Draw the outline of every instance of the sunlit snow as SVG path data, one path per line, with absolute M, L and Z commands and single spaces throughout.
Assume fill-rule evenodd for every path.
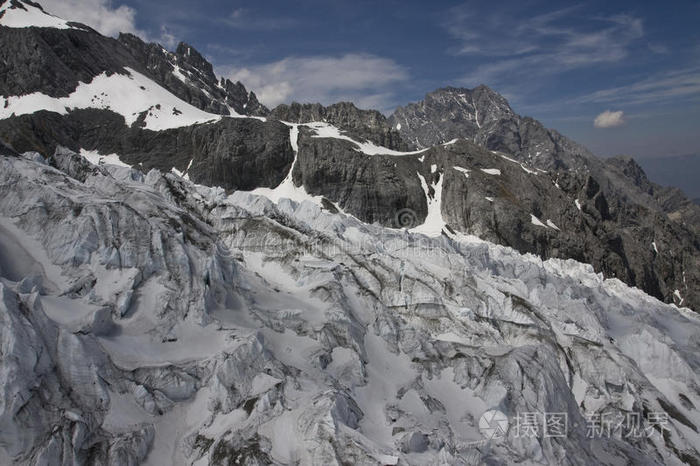
M 481 169 L 481 171 L 487 174 L 492 175 L 501 175 L 501 173 L 500 169 L 492 168 L 488 168 L 486 169 Z
M 441 210 L 442 198 L 442 186 L 443 176 L 439 175 L 438 181 L 430 185 L 433 189 L 433 196 L 430 195 L 428 184 L 423 176 L 417 172 L 422 187 L 425 194 L 428 208 L 428 212 L 423 224 L 411 229 L 410 232 L 421 233 L 430 236 L 440 236 L 442 232 L 443 228 L 446 224 L 442 216 Z
M 532 214 L 531 215 L 531 223 L 537 226 L 545 227 L 545 228 L 547 227 L 539 218 Z
M 125 68 L 128 74 L 113 74 L 109 76 L 105 73 L 98 75 L 89 83 L 80 83 L 74 92 L 67 97 L 57 98 L 38 92 L 21 96 L 12 96 L 3 98 L 4 102 L 0 106 L 0 120 L 14 115 L 30 114 L 42 110 L 52 111 L 61 114 L 67 114 L 69 110 L 87 108 L 107 109 L 122 115 L 129 126 L 134 123 L 142 112 L 146 112 L 145 129 L 160 130 L 192 125 L 198 123 L 218 121 L 222 116 L 205 112 L 183 101 L 142 74 L 129 68 Z
M 361 142 L 357 141 L 346 135 L 342 134 L 338 128 L 327 123 L 321 122 L 313 122 L 306 125 L 314 130 L 317 133 L 312 137 L 321 138 L 331 138 L 349 141 L 356 145 L 358 148 L 357 150 L 368 155 L 390 155 L 401 156 L 421 153 L 427 151 L 428 148 L 420 150 L 404 152 L 390 149 L 385 147 L 379 146 L 369 141 Z
M 132 166 L 121 161 L 117 154 L 112 154 L 102 155 L 97 151 L 92 151 L 81 149 L 79 154 L 94 165 L 104 165 L 102 164 L 114 165 L 129 168 Z
M 68 24 L 68 22 L 58 17 L 49 14 L 43 11 L 39 8 L 26 2 L 20 3 L 25 9 L 19 7 L 11 8 L 13 1 L 7 0 L 4 4 L 0 6 L 0 25 L 13 28 L 40 27 L 62 29 L 70 29 L 68 28 L 78 29 L 78 27 L 74 27 Z

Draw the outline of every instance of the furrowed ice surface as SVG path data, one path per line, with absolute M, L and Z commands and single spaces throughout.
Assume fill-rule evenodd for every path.
M 171 173 L 140 173 L 124 166 L 92 165 L 79 156 L 60 150 L 47 165 L 35 156 L 0 158 L 0 250 L 25 250 L 0 263 L 0 323 L 1 357 L 0 464 L 34 464 L 56 460 L 108 464 L 223 464 L 240 458 L 249 464 L 461 464 L 484 463 L 561 464 L 678 464 L 698 456 L 700 321 L 691 311 L 661 302 L 617 280 L 605 280 L 588 266 L 571 260 L 543 260 L 457 233 L 434 238 L 362 223 L 352 217 L 331 214 L 312 203 L 280 199 L 276 204 L 258 195 L 197 186 Z M 668 418 L 663 428 L 650 428 L 651 435 L 632 440 L 620 436 L 587 438 L 585 417 L 603 413 L 614 415 L 660 413 Z M 519 436 L 514 427 L 518 413 L 557 412 L 568 414 L 568 435 L 560 438 Z M 478 419 L 488 408 L 501 410 L 512 425 L 503 439 L 484 443 Z

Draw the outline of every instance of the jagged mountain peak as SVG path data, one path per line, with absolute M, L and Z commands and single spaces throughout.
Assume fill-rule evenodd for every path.
M 139 54 L 141 62 L 147 62 L 150 70 L 157 75 L 159 82 L 164 84 L 182 98 L 193 100 L 193 105 L 212 113 L 228 115 L 232 112 L 242 115 L 264 116 L 270 113 L 268 109 L 258 101 L 254 91 L 248 91 L 240 81 L 234 83 L 223 77 L 217 79 L 212 64 L 193 46 L 185 42 L 180 42 L 174 52 L 170 52 L 160 45 L 153 43 L 146 43 L 136 35 L 121 33 L 118 39 L 131 50 Z M 193 89 L 183 90 L 182 84 Z
M 184 42 L 180 42 L 177 47 L 175 53 L 179 61 L 194 67 L 207 75 L 207 77 L 216 82 L 216 79 L 212 64 L 206 60 L 202 54 L 194 47 Z
M 106 107 L 111 100 L 110 93 L 124 86 L 108 85 L 96 94 L 84 95 L 87 87 L 100 87 L 95 78 L 105 79 L 116 75 L 142 76 L 136 80 L 144 81 L 130 94 L 133 99 L 114 98 L 121 103 L 135 99 L 138 94 L 156 92 L 158 96 L 140 96 L 153 105 L 138 105 L 135 101 L 124 118 L 132 122 L 133 113 L 163 113 L 159 128 L 169 119 L 174 124 L 190 124 L 194 121 L 206 121 L 219 115 L 264 116 L 269 112 L 257 99 L 254 93 L 248 92 L 242 84 L 234 84 L 227 80 L 220 82 L 214 73 L 213 66 L 191 45 L 182 42 L 174 54 L 156 43 L 147 43 L 133 34 L 120 34 L 117 39 L 106 37 L 89 28 L 48 15 L 38 6 L 26 2 L 10 9 L 13 4 L 11 0 L 4 3 L 0 22 L 4 27 L 0 27 L 0 95 L 10 99 L 32 93 L 45 94 L 48 107 L 59 109 L 66 108 L 61 102 L 49 102 L 49 99 L 68 98 L 78 91 L 81 107 Z M 201 113 L 195 120 L 179 117 L 187 105 L 195 108 L 189 115 Z M 9 103 L 5 103 L 5 111 L 9 111 Z M 167 104 L 167 111 L 159 108 Z M 152 86 L 145 85 L 150 79 Z M 52 21 L 44 20 L 41 14 Z M 24 14 L 31 10 L 31 16 Z M 25 112 L 25 107 L 17 109 Z
M 487 98 L 498 101 L 499 104 L 505 106 L 510 109 L 510 106 L 506 98 L 496 91 L 484 84 L 481 84 L 473 88 L 446 86 L 435 90 L 426 94 L 426 98 L 448 97 L 457 100 L 461 100 L 462 97 L 473 97 L 479 99 Z
M 481 136 L 486 133 L 485 128 L 489 128 L 499 121 L 513 118 L 515 114 L 505 98 L 485 85 L 481 85 L 471 89 L 467 88 L 449 87 L 440 88 L 427 94 L 422 101 L 398 107 L 390 119 L 394 127 L 401 132 L 402 136 L 419 148 L 428 147 L 446 142 L 455 138 L 466 138 L 482 144 Z M 496 150 L 504 150 L 501 146 Z
M 584 168 L 592 156 L 586 149 L 568 140 L 555 131 L 550 130 L 533 118 L 520 116 L 514 112 L 506 98 L 484 84 L 473 88 L 444 87 L 428 93 L 423 100 L 397 108 L 389 120 L 405 140 L 420 148 L 429 147 L 447 142 L 456 138 L 465 138 L 492 150 L 506 153 L 525 163 L 544 170 L 565 168 L 578 169 Z
M 514 114 L 506 98 L 486 85 L 482 84 L 474 88 L 470 88 L 446 86 L 427 93 L 423 101 L 416 103 L 424 108 L 433 107 L 450 112 L 461 112 L 466 119 L 479 126 L 491 120 Z M 409 104 L 405 107 L 409 107 L 415 104 Z

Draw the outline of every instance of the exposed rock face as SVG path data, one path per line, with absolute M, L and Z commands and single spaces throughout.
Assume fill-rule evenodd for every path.
M 46 160 L 35 154 L 0 156 L 0 250 L 14 253 L 0 255 L 0 335 L 4 351 L 0 363 L 0 464 L 137 464 L 148 461 L 182 464 L 407 464 L 541 463 L 554 464 L 665 464 L 697 461 L 700 351 L 698 315 L 665 304 L 617 280 L 605 280 L 589 266 L 572 261 L 544 260 L 496 245 L 455 235 L 431 238 L 363 223 L 348 216 L 331 214 L 311 203 L 273 202 L 243 192 L 224 197 L 220 189 L 198 186 L 173 174 L 144 173 L 114 165 L 95 166 L 62 149 Z M 564 437 L 528 436 L 516 427 L 526 413 L 566 413 Z M 504 437 L 485 443 L 478 426 L 481 414 L 496 407 L 511 421 Z M 588 433 L 598 418 L 625 419 L 631 412 L 640 423 L 618 428 L 609 436 Z M 449 156 L 456 158 L 474 146 L 461 142 Z
M 416 216 L 415 220 L 424 219 L 427 214 L 427 205 L 425 195 L 415 174 L 421 165 L 415 157 L 398 158 L 390 155 L 369 156 L 356 150 L 356 146 L 351 142 L 330 138 L 315 138 L 313 130 L 301 127 L 298 145 L 298 158 L 293 175 L 295 184 L 302 186 L 311 194 L 321 195 L 337 203 L 346 211 L 369 223 L 378 223 L 389 226 L 396 226 L 396 213 L 407 208 L 412 210 Z
M 657 205 L 670 219 L 683 224 L 688 227 L 694 229 L 696 233 L 700 232 L 700 211 L 692 200 L 688 199 L 680 189 L 673 187 L 664 187 L 650 181 L 641 167 L 632 157 L 626 156 L 611 157 L 604 160 L 609 169 L 622 174 L 645 194 L 653 198 L 652 205 Z M 648 198 L 644 197 L 643 203 L 649 204 Z M 634 192 L 629 195 L 639 197 L 638 193 Z
M 413 147 L 403 141 L 398 131 L 392 128 L 386 117 L 376 110 L 360 110 L 351 102 L 342 102 L 325 107 L 319 104 L 300 104 L 295 102 L 289 105 L 282 104 L 273 109 L 268 118 L 294 123 L 327 122 L 347 132 L 358 140 L 368 140 L 390 149 L 402 151 L 409 150 Z
M 200 109 L 217 114 L 230 115 L 229 106 L 241 115 L 264 115 L 269 112 L 257 99 L 254 93 L 248 93 L 241 83 L 233 83 L 229 80 L 217 80 L 211 65 L 193 47 L 180 43 L 176 53 L 169 52 L 157 44 L 148 44 L 130 34 L 121 34 L 117 40 L 103 36 L 86 26 L 78 29 L 32 28 L 12 28 L 0 26 L 0 96 L 15 96 L 39 92 L 54 97 L 64 97 L 74 91 L 80 82 L 88 83 L 102 73 L 125 73 L 126 66 L 147 76 L 183 100 Z
M 484 85 L 474 89 L 446 88 L 429 93 L 423 101 L 398 108 L 390 118 L 393 127 L 398 128 L 403 138 L 423 147 L 446 142 L 459 137 L 466 138 L 491 150 L 500 151 L 530 167 L 550 171 L 565 191 L 569 179 L 576 179 L 566 192 L 580 201 L 587 199 L 588 209 L 594 208 L 592 221 L 607 224 L 607 228 L 593 227 L 605 247 L 597 253 L 588 248 L 579 256 L 581 242 L 563 250 L 572 257 L 596 264 L 616 262 L 615 266 L 602 266 L 601 270 L 641 287 L 655 296 L 664 296 L 667 301 L 681 302 L 675 295 L 688 287 L 682 275 L 698 268 L 699 254 L 700 209 L 676 190 L 659 187 L 648 180 L 639 166 L 628 159 L 600 160 L 579 145 L 533 119 L 515 114 L 503 98 Z M 668 244 L 675 251 L 664 258 L 651 257 L 647 244 L 651 244 L 659 231 L 674 231 Z M 694 297 L 683 301 L 697 309 L 700 301 L 695 292 Z M 600 257 L 608 250 L 617 252 L 621 259 Z M 657 286 L 655 276 L 677 277 Z M 509 240 L 504 243 L 523 250 L 518 241 Z M 494 222 L 504 226 L 503 219 L 497 217 Z M 687 258 L 678 261 L 676 255 Z M 678 263 L 683 263 L 682 270 L 678 269 Z
M 38 92 L 54 97 L 68 96 L 78 86 L 78 82 L 89 82 L 96 76 L 104 72 L 109 74 L 123 72 L 123 66 L 136 66 L 136 62 L 127 48 L 119 47 L 115 40 L 101 36 L 94 31 L 88 30 L 41 28 L 9 28 L 0 26 L 0 95 L 5 96 L 23 95 Z
M 228 191 L 278 186 L 290 171 L 294 157 L 292 143 L 299 147 L 293 174 L 294 185 L 301 186 L 310 194 L 322 196 L 363 221 L 394 227 L 421 225 L 428 216 L 428 197 L 422 185 L 421 176 L 431 190 L 441 181 L 440 213 L 448 228 L 545 257 L 571 258 L 594 265 L 595 270 L 640 288 L 659 299 L 700 309 L 699 248 L 696 226 L 686 223 L 682 212 L 700 210 L 690 202 L 676 204 L 666 199 L 666 205 L 678 207 L 669 215 L 659 203 L 667 197 L 646 180 L 639 168 L 629 162 L 590 162 L 594 171 L 543 171 L 463 140 L 407 155 L 367 155 L 353 141 L 318 136 L 312 127 L 300 126 L 298 141 L 290 141 L 290 129 L 283 123 L 250 119 L 226 119 L 219 122 L 157 132 L 124 126 L 123 118 L 105 110 L 80 110 L 65 116 L 42 112 L 0 121 L 0 138 L 9 142 L 18 152 L 37 151 L 49 156 L 57 146 L 117 154 L 128 164 L 168 171 L 175 168 L 197 183 L 222 187 Z M 400 214 L 408 208 L 410 225 L 400 222 Z
M 447 142 L 455 138 L 466 138 L 489 149 L 514 155 L 518 159 L 545 170 L 558 169 L 577 169 L 584 168 L 592 156 L 588 151 L 563 137 L 555 131 L 546 129 L 540 122 L 528 117 L 521 117 L 513 112 L 506 99 L 486 86 L 482 85 L 473 89 L 451 87 L 439 89 L 428 94 L 423 101 L 398 108 L 389 119 L 393 128 L 397 128 L 403 138 L 421 148 L 428 147 Z
M 428 186 L 436 186 L 441 181 L 441 214 L 446 224 L 454 230 L 545 257 L 571 258 L 592 264 L 596 270 L 636 286 L 661 299 L 699 309 L 700 252 L 695 230 L 686 224 L 670 221 L 663 212 L 628 202 L 620 193 L 610 200 L 591 173 L 565 172 L 543 172 L 463 140 L 447 145 L 437 146 L 418 154 L 401 156 L 383 155 L 370 156 L 356 150 L 352 143 L 335 139 L 314 137 L 311 131 L 301 130 L 298 160 L 294 170 L 294 180 L 311 194 L 324 196 L 361 220 L 395 227 L 420 225 L 427 218 L 427 196 L 421 184 L 421 176 Z M 404 209 L 409 209 L 414 216 L 412 225 L 399 225 L 397 215 Z M 679 289 L 683 302 L 675 294 Z
M 268 109 L 259 103 L 254 92 L 248 92 L 243 84 L 239 82 L 233 83 L 227 79 L 217 80 L 211 64 L 191 45 L 180 42 L 173 54 L 158 44 L 144 42 L 139 38 L 131 34 L 120 34 L 118 40 L 134 53 L 140 63 L 145 63 L 155 81 L 165 87 L 178 97 L 200 109 L 217 114 L 230 115 L 229 107 L 239 114 L 263 116 L 269 113 Z
M 215 123 L 156 131 L 126 126 L 122 117 L 107 110 L 75 110 L 64 117 L 48 111 L 0 120 L 0 139 L 7 141 L 17 152 L 36 151 L 45 155 L 53 153 L 59 145 L 74 150 L 96 150 L 103 154 L 119 154 L 123 161 L 129 164 L 142 166 L 146 170 L 153 168 L 170 171 L 173 167 L 186 174 L 195 182 L 212 186 L 220 186 L 229 191 L 237 189 L 249 190 L 259 187 L 274 187 L 282 181 L 291 166 L 294 157 L 290 143 L 288 127 L 276 121 L 262 121 L 255 119 L 227 118 Z

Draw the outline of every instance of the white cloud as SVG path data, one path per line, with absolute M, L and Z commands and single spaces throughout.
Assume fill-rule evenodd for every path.
M 376 108 L 383 111 L 389 110 L 389 106 L 394 103 L 394 86 L 408 80 L 408 73 L 405 68 L 390 59 L 366 54 L 347 54 L 339 57 L 320 56 L 306 57 L 289 57 L 279 61 L 240 69 L 233 69 L 226 75 L 234 81 L 238 80 L 256 93 L 261 102 L 270 107 L 293 101 L 306 102 L 319 102 L 325 105 L 343 100 L 348 100 L 363 108 Z
M 173 49 L 178 42 L 175 36 L 174 36 L 165 25 L 161 26 L 160 35 L 156 41 L 163 45 L 167 48 Z
M 619 126 L 623 125 L 625 123 L 623 111 L 612 111 L 606 110 L 598 115 L 594 120 L 594 126 L 598 128 L 607 128 Z
M 120 5 L 115 8 L 110 0 L 42 0 L 41 3 L 46 11 L 69 21 L 79 22 L 87 25 L 108 36 L 114 36 L 121 32 L 133 33 L 145 37 L 144 33 L 136 28 L 135 23 L 136 10 L 126 5 Z

